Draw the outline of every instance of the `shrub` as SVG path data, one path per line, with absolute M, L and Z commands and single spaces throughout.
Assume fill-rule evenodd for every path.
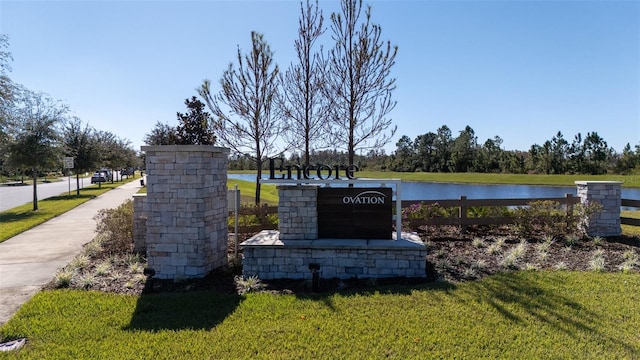
M 562 261 L 559 261 L 554 267 L 555 269 L 560 271 L 569 269 L 566 263 Z
M 504 257 L 501 261 L 501 265 L 506 268 L 516 269 L 518 266 L 519 261 L 523 258 L 526 253 L 528 247 L 526 241 L 522 240 L 520 243 L 505 253 Z
M 54 281 L 56 288 L 66 288 L 70 286 L 74 275 L 75 275 L 75 271 L 66 268 L 58 271 L 54 277 Z
M 90 260 L 90 259 L 87 255 L 81 254 L 73 258 L 69 264 L 68 265 L 69 268 L 73 270 L 81 270 L 85 268 L 89 264 Z
M 445 208 L 436 203 L 432 204 L 416 203 L 402 209 L 402 215 L 403 227 L 412 229 L 422 224 L 426 221 L 433 218 L 448 218 L 457 216 L 457 208 Z
M 82 289 L 87 290 L 93 287 L 97 282 L 97 281 L 96 277 L 92 274 L 84 274 L 78 281 L 78 286 Z
M 536 231 L 541 231 L 547 234 L 556 235 L 563 234 L 566 229 L 566 213 L 558 202 L 545 200 L 546 201 L 536 201 L 529 203 L 529 206 L 523 207 L 519 207 L 513 210 L 515 219 L 513 226 L 515 231 L 522 236 L 528 236 L 532 234 Z
M 84 246 L 84 254 L 91 258 L 98 256 L 103 250 L 102 246 L 103 236 L 102 234 L 98 234 L 95 238 Z
M 236 277 L 236 287 L 240 295 L 251 292 L 260 290 L 265 287 L 265 286 L 257 276 L 251 276 L 246 278 L 244 277 Z
M 240 233 L 254 232 L 254 228 L 258 227 L 264 229 L 277 229 L 279 220 L 278 218 L 278 214 L 269 209 L 269 206 L 265 204 L 261 206 L 242 204 L 239 210 L 238 225 Z M 235 227 L 235 214 L 230 214 L 228 221 L 228 227 Z
M 486 261 L 482 259 L 477 259 L 479 260 L 475 260 L 471 265 L 471 268 L 478 270 L 485 270 L 488 265 Z
M 602 245 L 603 241 L 603 238 L 599 236 L 594 236 L 596 237 L 591 238 L 591 242 L 596 246 L 598 246 Z
M 484 239 L 480 237 L 474 237 L 472 241 L 472 245 L 477 248 L 481 248 L 485 247 Z
M 564 242 L 567 247 L 570 247 L 576 244 L 581 238 L 578 234 L 573 233 L 569 233 L 564 239 Z
M 522 236 L 529 236 L 537 232 L 542 232 L 546 234 L 545 237 L 551 236 L 553 237 L 573 232 L 577 230 L 584 235 L 589 216 L 603 207 L 598 202 L 592 202 L 588 204 L 578 204 L 567 208 L 556 201 L 543 200 L 531 202 L 527 207 L 519 207 L 513 210 L 514 222 L 512 226 L 513 230 Z
M 471 207 L 467 208 L 467 217 L 471 218 L 486 217 L 507 217 L 512 215 L 512 214 L 508 207 L 504 206 L 477 206 L 475 207 Z
M 105 276 L 110 273 L 112 266 L 112 264 L 108 261 L 103 261 L 96 265 L 95 270 L 96 275 L 101 276 Z
M 462 276 L 466 279 L 472 279 L 476 278 L 477 274 L 476 269 L 472 267 L 470 267 L 465 269 Z
M 115 209 L 103 209 L 99 211 L 95 218 L 97 221 L 97 226 L 96 230 L 99 234 L 103 234 L 104 238 L 102 246 L 107 253 L 116 254 L 129 253 L 133 251 L 133 200 L 127 200 Z
M 638 266 L 639 262 L 640 262 L 637 254 L 632 250 L 628 250 L 623 253 L 624 261 L 619 267 L 619 270 L 625 273 L 631 272 L 634 268 Z
M 593 271 L 600 272 L 604 271 L 605 267 L 605 261 L 604 252 L 600 249 L 594 251 L 591 258 L 589 262 L 589 268 Z

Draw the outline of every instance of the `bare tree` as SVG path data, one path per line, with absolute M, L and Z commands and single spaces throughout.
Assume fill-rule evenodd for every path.
M 312 147 L 318 146 L 322 147 L 328 140 L 323 130 L 327 130 L 327 113 L 330 107 L 322 91 L 324 84 L 325 63 L 319 53 L 313 53 L 313 48 L 316 41 L 324 32 L 323 25 L 323 16 L 316 0 L 314 5 L 310 0 L 306 0 L 306 5 L 300 2 L 301 14 L 299 21 L 298 37 L 294 44 L 297 53 L 298 63 L 292 63 L 287 71 L 280 76 L 282 90 L 279 105 L 283 108 L 284 120 L 288 125 L 285 134 L 289 143 L 296 149 L 301 149 L 304 153 L 304 163 L 308 166 L 310 162 L 310 152 Z
M 388 143 L 395 132 L 395 126 L 387 133 L 393 122 L 387 116 L 397 103 L 390 98 L 395 87 L 395 78 L 390 78 L 390 71 L 395 62 L 397 47 L 381 40 L 381 26 L 371 23 L 371 7 L 367 5 L 364 22 L 360 23 L 362 0 L 341 0 L 341 13 L 332 13 L 331 18 L 332 37 L 336 45 L 329 51 L 328 58 L 327 95 L 333 98 L 332 117 L 335 124 L 334 139 L 348 151 L 349 163 L 353 163 L 355 151 L 359 149 L 372 149 L 379 148 Z
M 279 67 L 273 63 L 273 53 L 261 33 L 251 32 L 252 48 L 248 54 L 243 55 L 239 47 L 237 51 L 238 69 L 231 62 L 220 80 L 221 90 L 216 96 L 211 94 L 211 85 L 209 80 L 205 80 L 198 90 L 199 94 L 205 101 L 214 117 L 214 127 L 220 144 L 230 148 L 237 153 L 246 155 L 256 163 L 257 171 L 255 200 L 256 204 L 260 204 L 260 181 L 263 162 L 268 158 L 280 154 L 284 150 L 279 150 L 277 142 L 282 131 L 283 125 L 275 105 L 278 89 L 278 81 Z

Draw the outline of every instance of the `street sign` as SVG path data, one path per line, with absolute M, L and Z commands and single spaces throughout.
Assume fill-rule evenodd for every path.
M 74 158 L 72 157 L 65 157 L 63 161 L 64 163 L 64 168 L 67 169 L 73 169 L 74 167 Z

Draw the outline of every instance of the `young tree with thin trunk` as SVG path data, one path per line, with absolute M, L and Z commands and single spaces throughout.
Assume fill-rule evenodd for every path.
M 285 135 L 289 143 L 296 149 L 301 149 L 304 153 L 304 164 L 308 166 L 310 162 L 310 153 L 313 148 L 322 147 L 328 142 L 327 135 L 328 130 L 327 115 L 330 106 L 322 91 L 324 84 L 325 63 L 319 53 L 314 53 L 313 48 L 318 38 L 324 33 L 323 24 L 323 16 L 316 0 L 314 5 L 310 0 L 306 0 L 306 4 L 300 3 L 301 13 L 299 21 L 298 37 L 295 41 L 294 45 L 297 55 L 298 63 L 292 63 L 287 71 L 279 77 L 282 89 L 278 103 L 282 109 L 284 120 L 287 124 Z
M 392 126 L 392 120 L 386 116 L 392 111 L 396 104 L 392 99 L 392 93 L 395 88 L 395 78 L 390 78 L 390 71 L 395 62 L 397 47 L 381 40 L 381 26 L 371 23 L 371 6 L 366 7 L 364 21 L 360 21 L 363 0 L 341 0 L 341 13 L 331 13 L 331 30 L 335 46 L 329 51 L 326 93 L 332 100 L 332 119 L 335 123 L 333 139 L 346 148 L 350 164 L 354 162 L 355 151 L 359 149 L 371 149 L 380 148 L 388 142 L 395 132 L 396 128 Z
M 76 175 L 76 194 L 80 196 L 80 173 L 91 172 L 99 166 L 100 160 L 100 155 L 94 129 L 87 124 L 83 127 L 82 122 L 79 118 L 75 117 L 65 125 L 64 134 L 65 155 L 74 158 L 74 171 Z
M 278 80 L 279 68 L 273 61 L 273 52 L 261 33 L 251 32 L 252 50 L 243 56 L 239 47 L 237 51 L 238 69 L 231 62 L 220 80 L 221 91 L 214 96 L 211 91 L 211 83 L 206 79 L 198 90 L 199 94 L 205 101 L 214 117 L 214 128 L 220 144 L 248 157 L 255 163 L 257 168 L 256 183 L 255 204 L 260 204 L 260 181 L 263 163 L 268 158 L 281 154 L 285 149 L 279 150 L 277 142 L 283 130 L 283 124 L 275 104 L 278 91 Z
M 57 166 L 56 163 L 60 162 L 60 157 L 62 150 L 60 139 L 60 128 L 64 122 L 68 109 L 66 105 L 52 99 L 45 94 L 25 91 L 15 111 L 16 120 L 19 125 L 19 131 L 14 142 L 9 145 L 8 150 L 10 164 L 17 168 L 29 168 L 32 174 L 33 186 L 33 211 L 38 210 L 37 184 L 38 171 Z

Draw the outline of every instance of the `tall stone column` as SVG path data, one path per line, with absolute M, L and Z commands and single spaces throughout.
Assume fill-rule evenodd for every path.
M 133 230 L 134 248 L 134 252 L 141 253 L 146 253 L 146 235 L 147 207 L 146 194 L 134 194 L 133 197 L 134 212 L 133 213 Z
M 168 145 L 164 146 L 143 146 L 141 150 L 146 153 L 147 194 L 146 203 L 147 217 L 146 242 L 148 266 L 155 270 L 155 278 L 176 280 L 190 278 L 203 277 L 210 271 L 227 263 L 227 186 L 228 149 L 219 147 L 196 145 Z
M 621 182 L 615 181 L 576 181 L 577 193 L 581 200 L 581 204 L 599 203 L 602 207 L 599 211 L 593 213 L 586 219 L 581 220 L 580 225 L 587 235 L 604 237 L 621 235 L 620 209 L 621 205 Z

